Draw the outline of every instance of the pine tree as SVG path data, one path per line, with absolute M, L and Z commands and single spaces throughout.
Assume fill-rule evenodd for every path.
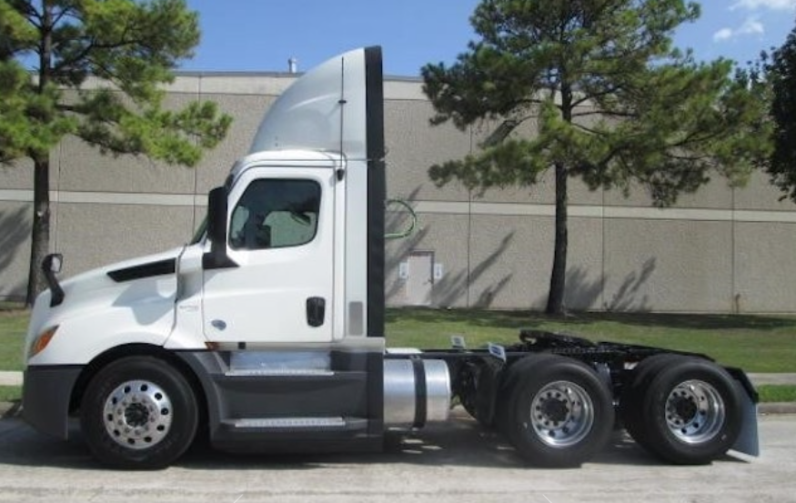
M 212 148 L 224 138 L 231 122 L 231 117 L 220 113 L 213 102 L 192 102 L 180 111 L 164 110 L 164 85 L 174 80 L 173 72 L 180 60 L 190 57 L 199 40 L 198 15 L 188 9 L 184 0 L 0 0 L 0 162 L 11 163 L 24 157 L 32 160 L 34 172 L 34 207 L 30 269 L 26 302 L 30 305 L 45 285 L 39 267 L 49 247 L 50 227 L 49 179 L 50 173 L 49 151 L 67 135 L 74 135 L 105 154 L 120 155 L 124 154 L 145 155 L 171 164 L 196 165 L 204 149 Z M 97 78 L 104 84 L 97 90 L 87 91 L 81 88 L 89 77 Z M 35 67 L 33 72 L 26 71 L 24 64 Z
M 783 192 L 782 199 L 789 198 L 796 203 L 796 28 L 793 29 L 782 46 L 774 50 L 769 54 L 763 54 L 762 58 L 746 76 L 751 76 L 750 81 L 764 92 L 770 92 L 770 116 L 774 129 L 774 149 L 766 167 L 772 181 Z
M 456 178 L 470 188 L 480 188 L 534 185 L 543 171 L 554 169 L 556 189 L 555 248 L 546 312 L 552 314 L 563 314 L 568 240 L 567 224 L 568 178 L 579 177 L 592 189 L 618 189 L 627 193 L 635 183 L 647 188 L 654 205 L 667 206 L 675 203 L 679 193 L 696 191 L 714 172 L 727 177 L 733 183 L 744 183 L 759 157 L 765 156 L 770 144 L 765 127 L 759 128 L 765 108 L 743 83 L 732 77 L 733 63 L 725 59 L 698 64 L 690 52 L 682 52 L 673 47 L 671 36 L 679 25 L 699 18 L 699 5 L 681 0 L 482 0 L 470 19 L 478 37 L 452 65 L 430 64 L 423 67 L 424 89 L 437 113 L 431 124 L 451 122 L 461 129 L 495 120 L 499 125 L 475 154 L 430 167 L 429 176 L 440 186 Z M 523 123 L 535 124 L 537 134 L 531 138 L 518 135 L 515 130 Z

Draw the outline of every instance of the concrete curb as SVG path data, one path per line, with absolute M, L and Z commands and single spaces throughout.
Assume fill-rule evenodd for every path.
M 21 386 L 23 382 L 23 373 L 18 371 L 0 371 L 0 385 L 5 386 Z
M 792 402 L 782 402 L 780 403 L 762 403 L 758 405 L 758 414 L 761 415 L 788 414 L 796 414 L 796 403 Z

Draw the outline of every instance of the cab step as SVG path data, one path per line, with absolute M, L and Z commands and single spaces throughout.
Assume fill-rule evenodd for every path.
M 281 418 L 245 418 L 225 421 L 225 423 L 237 429 L 297 429 L 301 428 L 314 429 L 323 429 L 330 428 L 337 429 L 346 427 L 347 423 L 345 419 L 341 417 L 283 417 Z

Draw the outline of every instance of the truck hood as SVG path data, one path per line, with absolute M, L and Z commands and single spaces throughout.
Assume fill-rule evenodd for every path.
M 169 251 L 124 261 L 85 272 L 61 282 L 65 295 L 61 305 L 51 307 L 51 293 L 49 289 L 41 293 L 36 300 L 32 314 L 28 335 L 29 339 L 47 328 L 60 324 L 65 320 L 83 316 L 100 310 L 138 306 L 144 304 L 173 305 L 177 290 L 176 271 L 176 261 L 183 248 L 177 248 Z

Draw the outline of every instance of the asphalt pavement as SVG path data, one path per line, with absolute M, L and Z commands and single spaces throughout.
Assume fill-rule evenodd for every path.
M 762 457 L 747 461 L 727 457 L 706 466 L 688 467 L 665 465 L 646 453 L 621 432 L 615 434 L 609 446 L 592 461 L 577 469 L 559 470 L 537 469 L 526 466 L 496 434 L 482 429 L 460 411 L 455 421 L 426 429 L 414 436 L 393 438 L 382 453 L 365 454 L 232 456 L 201 445 L 191 449 L 175 466 L 156 472 L 113 471 L 103 468 L 93 460 L 77 431 L 70 441 L 60 441 L 37 433 L 17 418 L 0 419 L 0 503 L 55 501 L 62 503 L 97 501 L 108 503 L 128 501 L 153 501 L 169 503 L 248 503 L 257 502 L 291 503 L 308 502 L 337 503 L 367 502 L 394 503 L 515 503 L 638 503 L 698 502 L 703 503 L 796 503 L 796 416 L 784 415 L 761 417 Z

